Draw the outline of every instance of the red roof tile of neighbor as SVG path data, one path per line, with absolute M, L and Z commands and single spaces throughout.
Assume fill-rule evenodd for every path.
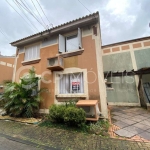
M 31 37 L 38 35 L 39 35 L 46 32 L 57 28 L 60 27 L 67 25 L 74 22 L 79 21 L 83 19 L 85 19 L 91 16 L 95 17 L 96 14 L 99 14 L 98 10 L 97 12 L 96 12 L 92 14 L 87 15 L 77 19 L 67 22 L 63 24 L 61 24 L 57 26 L 51 28 L 40 32 L 26 37 L 18 40 L 10 43 L 11 44 L 13 44 L 22 40 L 24 40 Z

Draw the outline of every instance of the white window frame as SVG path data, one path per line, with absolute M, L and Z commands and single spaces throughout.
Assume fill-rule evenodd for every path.
M 68 51 L 68 47 L 69 41 L 68 43 L 68 38 L 75 39 L 78 41 L 78 35 L 77 34 L 73 34 L 69 36 L 66 36 L 65 39 L 65 52 L 71 52 L 79 49 L 79 46 L 77 42 L 77 45 L 73 44 L 71 45 L 73 45 L 78 48 L 73 48 L 73 49 Z M 74 38 L 71 38 L 72 37 Z
M 88 86 L 87 73 L 87 69 L 73 68 L 65 68 L 67 69 L 63 69 L 65 70 L 61 72 L 59 71 L 55 71 L 54 74 L 55 90 L 55 96 L 58 97 L 84 97 L 88 99 L 89 95 L 88 94 Z M 83 79 L 84 93 L 74 93 L 60 94 L 59 89 L 59 81 L 58 77 L 59 75 L 68 74 L 72 74 L 74 73 L 83 73 Z
M 77 32 L 72 33 L 67 35 L 63 35 L 59 34 L 59 52 L 62 53 L 67 53 L 67 49 L 66 42 L 67 38 L 73 36 L 77 35 L 78 44 L 77 47 L 79 48 L 75 49 L 71 50 L 73 51 L 68 51 L 71 52 L 77 51 L 81 49 L 82 49 L 82 39 L 81 30 L 82 29 L 78 28 Z
M 40 54 L 41 42 L 37 42 L 39 43 L 30 44 L 30 45 L 24 47 L 24 54 L 25 52 L 24 61 L 22 62 L 26 62 L 35 60 L 40 59 Z M 29 48 L 35 46 L 35 45 L 39 45 L 39 56 L 38 54 L 37 58 L 29 59 L 26 60 L 27 51 L 26 53 L 27 48 Z

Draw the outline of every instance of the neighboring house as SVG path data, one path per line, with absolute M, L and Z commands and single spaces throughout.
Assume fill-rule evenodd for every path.
M 0 94 L 3 90 L 3 82 L 6 80 L 11 80 L 12 81 L 13 72 L 14 66 L 15 57 L 13 56 L 4 56 L 0 55 Z
M 132 106 L 144 106 L 150 109 L 150 37 L 145 37 L 143 38 L 135 39 L 127 41 L 112 44 L 108 45 L 102 46 L 103 56 L 103 62 L 105 75 L 107 79 L 108 84 L 107 89 L 107 96 L 108 104 L 111 105 Z
M 23 76 L 33 66 L 35 67 L 37 76 L 41 76 L 42 80 L 40 84 L 39 83 L 40 88 L 47 87 L 51 93 L 43 93 L 43 101 L 41 102 L 40 111 L 43 112 L 48 112 L 49 106 L 55 103 L 58 104 L 61 102 L 68 101 L 75 99 L 81 99 L 98 100 L 99 104 L 100 110 L 105 117 L 108 117 L 107 110 L 106 94 L 106 90 L 104 81 L 103 68 L 102 56 L 101 43 L 101 38 L 99 16 L 98 12 L 66 23 L 44 31 L 27 37 L 11 43 L 11 45 L 17 47 L 17 55 L 15 65 L 13 80 L 19 82 L 19 78 Z

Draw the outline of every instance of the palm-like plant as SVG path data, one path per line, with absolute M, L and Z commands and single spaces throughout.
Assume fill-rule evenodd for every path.
M 21 79 L 21 83 L 17 83 L 15 82 L 6 84 L 4 90 L 3 98 L 5 102 L 4 108 L 9 115 L 17 117 L 33 117 L 35 113 L 39 110 L 40 96 L 40 94 L 39 93 L 44 90 L 38 90 L 38 80 L 39 82 L 40 78 L 36 77 L 34 68 L 33 67 L 30 71 L 29 69 L 29 74 Z

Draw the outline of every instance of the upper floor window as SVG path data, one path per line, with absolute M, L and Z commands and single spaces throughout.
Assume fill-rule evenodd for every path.
M 63 52 L 61 53 L 65 52 L 69 52 L 78 50 L 82 48 L 81 37 L 81 30 L 82 29 L 78 28 L 78 32 L 79 33 L 68 36 L 64 36 L 60 34 L 59 35 L 59 52 Z
M 25 61 L 28 61 L 38 59 L 40 56 L 40 44 L 38 44 L 40 43 L 29 46 L 25 47 Z

